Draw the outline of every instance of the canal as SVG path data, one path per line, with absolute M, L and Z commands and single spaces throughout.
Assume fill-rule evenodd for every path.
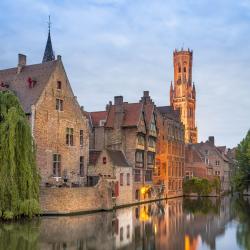
M 185 199 L 179 198 L 120 209 L 112 212 L 107 212 L 84 215 L 56 217 L 44 217 L 30 221 L 21 221 L 14 223 L 0 223 L 0 250 L 7 250 L 91 250 L 134 249 L 157 250 L 161 249 L 174 250 L 223 249 L 227 250 L 250 249 L 250 198 L 225 197 L 221 199 L 212 198 L 194 199 Z

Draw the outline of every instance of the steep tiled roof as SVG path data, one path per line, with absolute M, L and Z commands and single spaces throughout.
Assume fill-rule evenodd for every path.
M 174 110 L 172 106 L 160 106 L 162 107 L 157 107 L 157 108 L 161 114 L 171 119 L 178 121 L 180 121 L 180 114 L 178 110 Z
M 143 105 L 140 103 L 123 103 L 124 107 L 124 116 L 122 126 L 125 127 L 129 127 L 138 126 L 140 119 Z M 107 118 L 106 127 L 112 128 L 113 126 L 114 128 L 115 112 L 115 107 L 116 106 L 112 105 L 109 110 Z
M 149 127 L 150 126 L 153 116 L 154 108 L 154 104 L 147 104 L 145 105 L 144 106 L 145 117 L 146 123 Z
M 201 154 L 191 145 L 186 145 L 185 150 L 185 162 L 189 163 L 190 161 L 190 163 L 195 162 L 203 162 Z
M 23 108 L 26 113 L 31 113 L 31 106 L 37 102 L 49 79 L 57 64 L 57 60 L 52 61 L 40 64 L 28 65 L 23 67 L 20 73 L 17 73 L 18 68 L 13 68 L 2 70 L 0 70 L 0 83 L 6 84 L 10 85 L 8 89 L 14 92 L 18 97 Z M 29 83 L 30 80 L 33 80 L 34 87 L 30 88 Z
M 90 112 L 89 114 L 91 118 L 92 124 L 95 127 L 100 126 L 100 121 L 102 120 L 106 120 L 107 118 L 107 111 L 99 111 L 95 112 Z
M 108 153 L 111 159 L 112 163 L 116 166 L 130 167 L 129 166 L 129 165 L 125 157 L 125 156 L 122 151 L 116 150 L 107 150 Z

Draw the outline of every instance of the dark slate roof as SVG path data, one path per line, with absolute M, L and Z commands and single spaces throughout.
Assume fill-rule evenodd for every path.
M 58 61 L 54 60 L 49 62 L 38 64 L 23 66 L 23 67 L 20 73 L 17 73 L 17 68 L 13 68 L 2 70 L 0 70 L 0 83 L 8 84 L 9 88 L 8 89 L 14 92 L 18 98 L 26 114 L 31 112 L 31 105 L 36 104 L 44 89 L 52 73 L 55 69 L 57 65 Z M 29 87 L 29 79 L 35 80 L 36 82 L 32 88 Z
M 49 29 L 48 37 L 44 53 L 43 59 L 42 61 L 43 63 L 46 62 L 55 60 L 55 56 L 53 51 L 51 39 L 50 32 L 50 31 Z
M 167 117 L 173 120 L 180 121 L 180 114 L 178 110 L 174 110 L 172 106 L 160 106 L 162 107 L 157 107 L 158 110 L 162 115 Z
M 111 160 L 113 164 L 117 166 L 130 167 L 130 166 L 127 161 L 125 157 L 125 156 L 122 151 L 116 150 L 107 150 L 108 153 Z

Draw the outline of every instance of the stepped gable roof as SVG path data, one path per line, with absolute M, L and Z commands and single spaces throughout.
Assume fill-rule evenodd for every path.
M 96 164 L 99 157 L 102 151 L 94 150 L 90 150 L 89 153 L 89 163 L 90 165 L 94 165 Z
M 107 118 L 107 111 L 97 111 L 95 112 L 89 112 L 89 113 L 92 123 L 93 126 L 96 127 L 100 126 L 100 122 L 101 120 L 105 120 L 106 122 Z
M 55 69 L 59 60 L 55 60 L 51 61 L 45 63 L 30 65 L 23 66 L 20 73 L 17 73 L 18 69 L 17 67 L 8 69 L 0 70 L 0 83 L 7 84 L 9 85 L 8 89 L 14 92 L 18 98 L 23 108 L 25 113 L 31 113 L 31 106 L 37 102 L 43 91 L 52 73 Z M 29 81 L 33 80 L 32 81 L 33 87 L 29 87 Z
M 123 120 L 122 127 L 137 127 L 139 123 L 142 112 L 143 104 L 141 103 L 123 103 L 124 112 L 124 116 Z M 111 128 L 115 127 L 114 126 L 115 112 L 115 105 L 111 105 L 113 106 L 110 106 L 109 111 L 107 117 L 106 127 Z
M 127 161 L 123 152 L 119 150 L 107 150 L 109 156 L 113 164 L 117 166 L 130 167 L 130 166 Z
M 157 108 L 162 115 L 173 120 L 180 121 L 180 114 L 179 110 L 174 110 L 172 106 L 159 106 L 161 107 L 157 107 Z

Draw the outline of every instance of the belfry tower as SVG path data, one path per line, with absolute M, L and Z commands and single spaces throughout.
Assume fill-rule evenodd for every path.
M 187 50 L 183 50 L 179 51 L 175 49 L 173 53 L 174 75 L 174 87 L 172 81 L 170 88 L 170 103 L 175 110 L 179 110 L 182 122 L 185 126 L 185 143 L 197 143 L 198 138 L 197 137 L 197 128 L 195 122 L 196 97 L 196 92 L 194 83 L 192 83 L 192 67 L 193 51 Z

